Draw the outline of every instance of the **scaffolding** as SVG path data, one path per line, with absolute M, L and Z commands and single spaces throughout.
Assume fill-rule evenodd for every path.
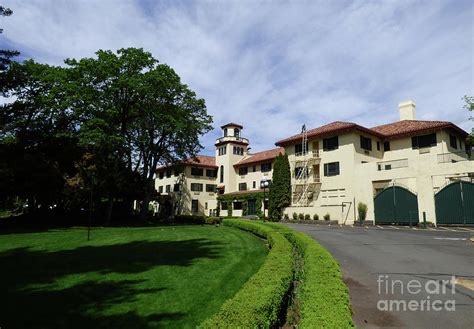
M 302 137 L 301 152 L 296 154 L 293 163 L 293 174 L 294 182 L 292 185 L 292 206 L 299 207 L 305 207 L 309 206 L 315 192 L 320 185 L 319 178 L 319 173 L 313 173 L 313 167 L 315 164 L 319 164 L 319 150 L 313 150 L 313 152 L 309 152 L 308 147 L 308 139 L 306 127 L 303 124 L 301 133 Z

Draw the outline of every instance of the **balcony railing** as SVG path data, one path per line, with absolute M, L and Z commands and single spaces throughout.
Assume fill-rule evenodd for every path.
M 225 137 L 221 137 L 216 140 L 216 144 L 222 143 L 223 142 L 232 141 L 236 141 L 244 143 L 249 144 L 249 140 L 248 139 L 243 137 L 229 136 L 223 136 Z
M 460 152 L 455 152 L 439 154 L 437 155 L 437 159 L 438 163 L 454 163 L 464 161 L 473 161 L 474 159 L 474 155 L 473 157 L 472 153 L 467 153 L 466 151 L 462 151 Z
M 308 151 L 308 154 L 312 156 L 314 158 L 319 158 L 319 150 L 311 150 L 313 151 Z M 295 153 L 295 157 L 299 157 L 303 156 L 303 152 L 297 152 L 299 153 Z
M 408 159 L 400 159 L 396 160 L 388 161 L 377 162 L 377 167 L 378 171 L 389 170 L 395 169 L 404 168 L 408 167 Z

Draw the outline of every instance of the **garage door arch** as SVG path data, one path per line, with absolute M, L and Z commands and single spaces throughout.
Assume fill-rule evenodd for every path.
M 374 199 L 375 222 L 377 224 L 417 225 L 419 221 L 418 214 L 418 199 L 416 194 L 404 187 L 395 185 L 384 189 L 376 195 Z

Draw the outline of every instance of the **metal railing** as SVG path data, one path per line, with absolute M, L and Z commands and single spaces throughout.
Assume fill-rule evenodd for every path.
M 312 156 L 314 158 L 319 158 L 319 150 L 311 150 L 313 151 L 308 151 L 308 154 Z M 297 152 L 299 153 L 295 153 L 295 157 L 298 157 L 303 156 L 303 152 Z
M 459 152 L 455 152 L 439 154 L 437 155 L 437 159 L 438 163 L 454 163 L 462 161 L 473 161 L 474 159 L 474 155 L 473 157 L 472 153 L 468 153 L 465 151 L 461 151 Z
M 225 137 L 221 137 L 216 140 L 216 144 L 219 143 L 229 141 L 237 141 L 249 144 L 249 140 L 248 139 L 243 137 L 229 136 L 223 136 Z
M 398 159 L 396 160 L 377 162 L 377 167 L 378 171 L 389 170 L 395 169 L 404 168 L 408 167 L 408 159 Z

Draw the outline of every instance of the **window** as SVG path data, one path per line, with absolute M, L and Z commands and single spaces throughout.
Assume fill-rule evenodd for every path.
M 238 128 L 234 128 L 234 137 L 240 138 L 238 137 L 240 137 L 240 130 Z
M 390 151 L 390 142 L 384 142 L 384 151 Z
M 201 168 L 192 167 L 191 170 L 191 175 L 194 176 L 203 176 L 203 169 Z
M 308 177 L 309 173 L 308 168 L 306 168 L 306 172 L 304 174 L 303 171 L 303 167 L 295 167 L 295 178 L 299 177 L 301 176 L 299 175 L 303 175 L 301 177 L 304 178 Z
M 248 171 L 248 167 L 240 167 L 239 170 L 239 175 L 243 176 L 246 175 L 247 175 Z
M 335 176 L 340 174 L 339 162 L 331 162 L 333 163 L 328 163 L 324 164 L 324 176 Z
M 209 177 L 213 177 L 213 178 L 217 177 L 217 169 L 206 169 L 206 176 Z
M 192 200 L 192 211 L 193 213 L 197 213 L 198 211 L 199 205 L 198 200 Z
M 262 164 L 261 165 L 261 172 L 266 172 L 271 171 L 272 168 L 271 163 L 264 163 Z
M 369 138 L 362 136 L 360 136 L 360 147 L 365 150 L 372 151 L 372 140 Z
M 180 191 L 180 185 L 178 184 L 174 184 L 173 191 L 176 192 Z
M 233 209 L 236 210 L 242 210 L 242 202 L 240 201 L 235 201 L 233 204 Z
M 216 185 L 212 184 L 206 184 L 206 192 L 215 192 L 217 187 Z
M 256 187 L 256 181 L 255 182 L 254 180 L 252 185 L 254 190 Z
M 300 143 L 295 145 L 295 154 L 297 155 L 301 155 L 303 152 L 303 143 Z M 305 147 L 305 151 L 307 151 L 308 150 L 307 145 L 306 143 Z
M 378 140 L 376 144 L 377 146 L 377 150 L 380 151 L 380 143 Z
M 328 151 L 338 149 L 338 136 L 334 136 L 334 137 L 323 139 L 323 149 L 324 151 Z
M 166 172 L 166 176 L 167 178 L 171 177 L 172 171 L 171 170 L 167 170 Z
M 257 168 L 256 170 L 257 166 L 255 165 L 253 165 L 253 172 L 256 172 Z
M 170 193 L 171 191 L 171 185 L 166 185 L 166 190 L 165 188 L 166 193 Z
M 235 146 L 233 148 L 233 154 L 239 155 L 243 155 L 244 151 L 243 147 L 239 147 Z
M 159 193 L 163 193 L 163 186 L 159 186 L 159 190 L 158 188 Z
M 450 138 L 450 146 L 455 149 L 457 149 L 457 140 L 456 136 L 451 135 L 449 136 Z
M 245 183 L 239 183 L 239 191 L 246 191 L 247 189 L 247 184 Z
M 221 155 L 225 155 L 226 153 L 226 146 L 225 146 L 218 148 L 218 152 L 219 156 Z
M 227 202 L 222 202 L 220 203 L 221 207 L 221 210 L 228 210 L 228 206 Z
M 224 168 L 221 164 L 220 171 L 220 183 L 223 183 L 224 181 Z
M 425 135 L 412 137 L 412 148 L 415 149 L 424 148 L 434 146 L 437 144 L 436 133 Z
M 163 179 L 164 177 L 164 172 L 160 172 L 159 175 L 159 179 Z
M 198 192 L 202 192 L 203 190 L 203 184 L 199 183 L 191 183 L 191 191 Z
M 227 137 L 228 135 L 228 129 L 226 128 L 224 128 L 224 137 Z

